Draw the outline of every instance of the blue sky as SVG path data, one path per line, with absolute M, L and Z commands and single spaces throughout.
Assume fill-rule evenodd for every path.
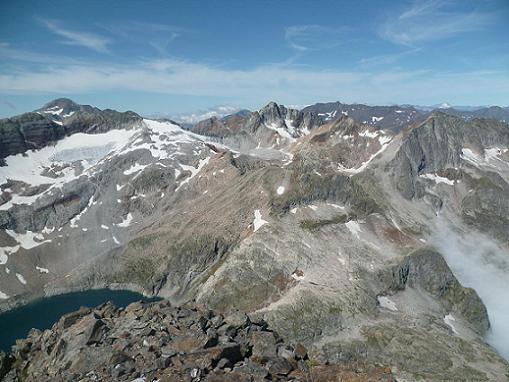
M 37 108 L 55 97 L 69 97 L 78 102 L 125 110 L 130 109 L 146 115 L 154 113 L 182 113 L 224 105 L 257 109 L 272 100 L 289 105 L 303 105 L 325 101 L 359 102 L 373 104 L 411 103 L 425 105 L 447 102 L 458 105 L 509 105 L 509 4 L 508 0 L 342 1 L 270 1 L 266 0 L 250 1 L 128 1 L 82 1 L 2 0 L 0 6 L 0 116 L 9 116 Z

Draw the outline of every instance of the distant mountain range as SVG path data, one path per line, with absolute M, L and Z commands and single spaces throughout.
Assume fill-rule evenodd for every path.
M 373 106 L 361 104 L 344 104 L 340 102 L 331 102 L 327 103 L 319 103 L 305 107 L 299 110 L 288 108 L 284 110 L 295 110 L 294 115 L 298 112 L 316 116 L 312 118 L 314 126 L 334 121 L 343 116 L 349 116 L 359 123 L 375 126 L 397 132 L 410 125 L 421 122 L 427 118 L 433 111 L 438 110 L 447 114 L 469 119 L 476 118 L 488 118 L 503 122 L 509 122 L 509 107 L 500 107 L 496 106 L 486 107 L 477 107 L 453 108 L 446 104 L 442 104 L 435 107 L 422 107 L 409 105 L 401 106 Z M 192 125 L 185 125 L 196 131 L 204 132 L 208 129 L 217 131 L 227 129 L 231 124 L 238 125 L 242 121 L 246 121 L 252 113 L 247 110 L 242 110 L 226 116 L 216 115 L 202 120 Z M 266 108 L 260 110 L 262 114 Z
M 448 114 L 468 118 L 491 118 L 503 122 L 509 122 L 509 107 L 489 106 L 451 106 L 448 102 L 430 106 L 404 105 L 377 106 L 362 104 L 348 104 L 337 102 L 319 103 L 299 108 L 290 106 L 287 108 L 316 113 L 325 123 L 339 118 L 342 114 L 349 116 L 360 123 L 369 124 L 396 131 L 410 124 L 422 121 L 433 111 L 439 110 Z M 209 120 L 213 118 L 219 120 L 229 116 L 249 116 L 250 110 L 224 105 L 187 114 L 156 113 L 147 117 L 156 118 L 168 118 L 178 123 L 185 128 L 190 128 L 200 122 Z

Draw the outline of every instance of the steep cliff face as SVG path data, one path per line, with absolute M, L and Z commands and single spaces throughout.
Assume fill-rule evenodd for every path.
M 500 253 L 507 254 L 509 156 L 509 128 L 504 124 L 487 120 L 466 120 L 437 113 L 422 123 L 397 133 L 372 124 L 360 124 L 347 116 L 325 123 L 316 117 L 271 103 L 257 113 L 203 122 L 189 132 L 168 121 L 154 121 L 106 111 L 91 119 L 82 118 L 81 131 L 58 140 L 54 145 L 4 158 L 5 166 L 0 167 L 0 308 L 5 309 L 40 295 L 101 286 L 120 286 L 162 296 L 179 305 L 193 299 L 226 315 L 238 310 L 249 313 L 253 320 L 264 319 L 287 340 L 303 343 L 322 362 L 379 362 L 392 368 L 398 378 L 413 380 L 464 380 L 474 374 L 476 380 L 505 380 L 508 364 L 484 341 L 491 324 L 485 307 L 475 290 L 463 287 L 437 248 L 432 234 L 440 222 L 460 238 L 483 233 Z M 62 126 L 71 126 L 71 118 L 88 115 L 88 110 L 46 108 L 59 114 L 75 112 Z M 492 263 L 499 273 L 506 268 Z
M 495 159 L 498 155 L 503 153 L 509 145 L 509 131 L 506 124 L 488 120 L 475 120 L 467 121 L 438 112 L 429 117 L 426 121 L 407 132 L 404 142 L 392 163 L 394 170 L 398 189 L 408 198 L 414 197 L 416 193 L 415 179 L 420 175 L 428 174 L 449 169 L 463 168 L 476 162 L 476 157 L 480 157 L 479 166 L 484 161 Z
M 509 167 L 508 163 L 509 131 L 507 124 L 489 120 L 475 119 L 467 121 L 441 113 L 436 113 L 423 123 L 407 131 L 403 143 L 387 168 L 392 174 L 396 188 L 406 199 L 423 198 L 431 202 L 435 210 L 440 210 L 445 200 L 452 198 L 458 205 L 463 220 L 468 224 L 493 235 L 499 240 L 507 243 L 507 218 L 509 210 L 507 194 L 509 187 Z M 452 186 L 455 193 L 442 195 L 434 188 L 429 188 L 430 183 Z
M 61 126 L 45 116 L 37 113 L 28 113 L 8 119 L 4 119 L 0 120 L 0 157 L 2 158 L 24 152 L 30 149 L 39 149 L 65 136 L 65 129 Z

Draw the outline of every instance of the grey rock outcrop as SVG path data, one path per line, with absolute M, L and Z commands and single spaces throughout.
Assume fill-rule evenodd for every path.
M 4 158 L 10 155 L 19 154 L 31 149 L 38 149 L 56 141 L 66 135 L 66 131 L 64 127 L 54 122 L 49 117 L 33 112 L 23 114 L 19 116 L 0 120 L 0 158 Z

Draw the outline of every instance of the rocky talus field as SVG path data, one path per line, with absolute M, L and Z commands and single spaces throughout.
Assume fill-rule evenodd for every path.
M 109 304 L 68 314 L 49 330 L 31 332 L 2 357 L 1 372 L 5 380 L 62 381 L 249 381 L 268 380 L 325 381 L 509 381 L 508 303 L 505 294 L 509 285 L 509 131 L 502 108 L 466 115 L 450 110 L 421 111 L 411 107 L 370 107 L 365 105 L 317 104 L 298 111 L 272 102 L 260 110 L 209 119 L 184 127 L 168 119 L 146 119 L 135 113 L 102 110 L 60 98 L 33 112 L 0 121 L 0 313 L 45 296 L 97 288 L 127 289 L 163 298 L 161 302 L 131 305 L 122 310 Z
M 2 355 L 0 367 L 5 381 L 154 381 L 229 381 L 233 382 L 270 380 L 275 381 L 395 381 L 389 368 L 362 363 L 323 364 L 319 358 L 315 359 L 302 344 L 288 344 L 261 319 L 251 320 L 246 314 L 238 312 L 226 318 L 207 309 L 190 304 L 174 308 L 167 301 L 148 304 L 134 303 L 121 310 L 108 302 L 94 309 L 85 308 L 66 315 L 49 330 L 42 332 L 35 330 L 31 331 L 28 338 L 17 342 L 11 356 Z

